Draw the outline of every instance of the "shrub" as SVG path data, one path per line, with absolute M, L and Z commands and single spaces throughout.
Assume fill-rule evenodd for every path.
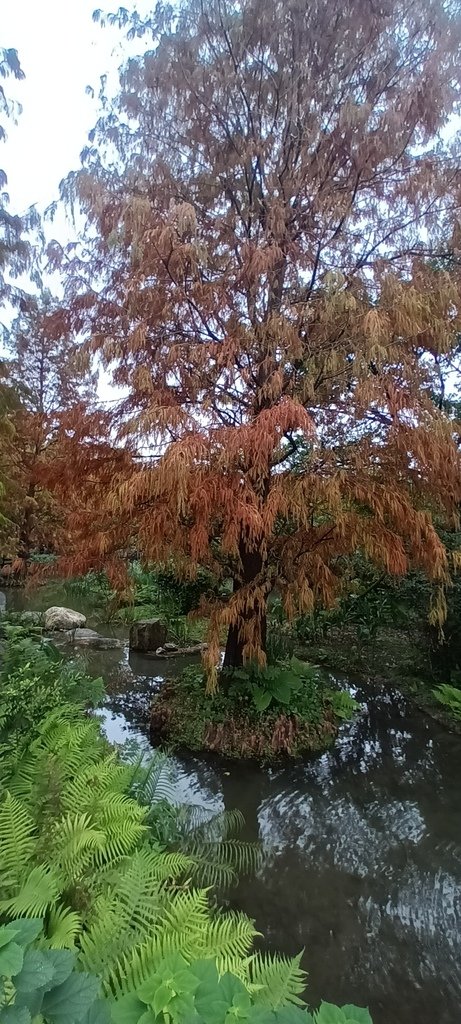
M 52 710 L 70 702 L 87 707 L 96 707 L 100 702 L 104 692 L 103 679 L 95 679 L 85 674 L 78 665 L 64 660 L 51 642 L 42 639 L 38 633 L 18 627 L 4 626 L 5 640 L 0 678 L 0 746 L 4 750 L 9 746 L 15 746 L 36 730 L 45 715 Z

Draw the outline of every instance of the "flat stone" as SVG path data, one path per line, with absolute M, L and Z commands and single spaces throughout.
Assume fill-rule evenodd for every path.
M 57 606 L 53 606 L 45 611 L 44 618 L 44 625 L 45 629 L 55 631 L 70 630 L 74 630 L 85 626 L 86 622 L 86 617 L 82 614 L 72 609 Z
M 111 637 L 104 637 L 97 634 L 95 636 L 82 639 L 77 641 L 80 646 L 91 647 L 89 648 L 100 650 L 105 650 L 122 648 L 124 645 L 124 641 L 120 639 Z
M 141 620 L 131 624 L 129 638 L 129 644 L 130 650 L 141 652 L 154 651 L 163 646 L 166 640 L 167 634 L 167 627 L 159 618 L 148 620 Z
M 176 643 L 172 642 L 166 642 L 163 646 L 163 650 L 166 652 L 173 652 L 178 650 L 178 646 Z
M 73 638 L 75 642 L 83 642 L 100 636 L 97 631 L 87 628 L 78 628 L 73 631 Z

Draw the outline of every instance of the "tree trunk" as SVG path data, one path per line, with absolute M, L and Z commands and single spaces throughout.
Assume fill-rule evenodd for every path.
M 265 608 L 256 603 L 254 609 L 246 616 L 242 615 L 239 623 L 231 624 L 228 631 L 223 666 L 225 668 L 240 668 L 243 664 L 243 650 L 245 643 L 245 621 L 257 620 L 257 630 L 261 649 L 266 653 L 267 641 L 267 621 Z M 263 558 L 261 552 L 257 549 L 249 552 L 243 541 L 240 546 L 240 555 L 242 567 L 242 576 L 233 580 L 233 593 L 236 594 L 239 590 L 253 582 L 261 572 L 263 565 Z
M 34 484 L 30 484 L 26 497 L 26 506 L 24 512 L 19 538 L 17 555 L 23 561 L 25 566 L 29 563 L 32 550 L 32 537 L 34 525 L 34 515 L 31 503 L 35 498 L 35 491 L 36 489 Z

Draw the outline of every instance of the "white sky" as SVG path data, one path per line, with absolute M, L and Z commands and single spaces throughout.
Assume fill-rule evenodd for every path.
M 23 107 L 17 123 L 6 120 L 7 139 L 0 147 L 0 165 L 7 173 L 11 212 L 20 214 L 35 203 L 41 211 L 58 198 L 59 182 L 72 170 L 78 169 L 82 150 L 98 115 L 97 96 L 101 75 L 109 73 L 116 83 L 116 71 L 131 52 L 138 52 L 144 47 L 141 39 L 129 44 L 119 31 L 93 23 L 92 13 L 97 6 L 109 12 L 118 8 L 120 0 L 4 0 L 0 0 L 0 46 L 17 49 L 25 79 L 18 82 L 9 77 L 3 83 L 7 97 L 18 101 Z M 45 228 L 48 237 L 57 239 L 63 244 L 75 237 L 75 229 L 61 208 L 54 221 Z M 116 394 L 102 374 L 99 390 L 101 397 L 110 400 Z M 154 6 L 147 0 L 141 0 L 137 10 L 144 11 Z M 85 93 L 87 84 L 95 89 L 95 100 Z
M 97 114 L 97 101 L 85 94 L 85 86 L 92 85 L 97 92 L 100 76 L 110 70 L 115 71 L 124 58 L 119 31 L 92 23 L 92 11 L 99 5 L 97 0 L 3 0 L 0 30 L 0 45 L 17 49 L 26 78 L 19 83 L 7 78 L 4 84 L 6 93 L 20 101 L 23 108 L 17 125 L 7 124 L 7 139 L 0 152 L 0 162 L 7 174 L 12 211 L 22 212 L 32 203 L 44 207 L 57 197 L 59 182 L 71 170 L 79 167 L 79 155 L 86 142 L 88 132 L 95 122 Z

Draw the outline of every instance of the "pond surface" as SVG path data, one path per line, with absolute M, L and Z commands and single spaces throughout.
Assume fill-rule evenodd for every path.
M 239 807 L 247 820 L 242 838 L 261 840 L 267 857 L 256 878 L 243 878 L 229 896 L 229 903 L 246 911 L 264 934 L 265 946 L 291 955 L 304 948 L 304 962 L 309 973 L 308 998 L 315 1006 L 320 999 L 369 1005 L 375 1024 L 459 1024 L 461 1009 L 461 739 L 413 709 L 401 696 L 357 686 L 354 692 L 364 711 L 353 723 L 343 726 L 335 749 L 315 759 L 269 767 L 176 757 L 181 776 L 177 785 L 178 800 L 204 805 L 212 812 Z M 166 670 L 172 676 L 179 665 L 128 655 L 126 650 L 86 653 L 89 670 L 104 677 L 110 693 L 104 712 L 106 732 L 114 742 L 133 737 L 148 745 L 145 711 Z

